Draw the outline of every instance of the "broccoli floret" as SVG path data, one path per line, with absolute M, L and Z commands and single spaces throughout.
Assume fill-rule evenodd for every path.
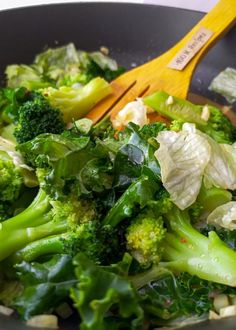
M 182 130 L 182 127 L 184 122 L 181 120 L 172 120 L 172 122 L 170 124 L 169 129 L 173 131 L 177 131 L 177 132 Z
M 52 243 L 48 252 L 45 248 L 49 243 L 46 239 L 57 235 L 59 240 L 65 241 L 65 245 L 73 240 L 73 245 L 75 241 L 75 234 L 83 232 L 83 226 L 90 221 L 95 221 L 98 217 L 95 206 L 95 203 L 91 200 L 80 200 L 73 196 L 68 196 L 66 201 L 61 202 L 52 200 L 41 188 L 31 205 L 22 212 L 11 218 L 3 222 L 0 233 L 1 244 L 0 261 L 6 258 L 27 246 L 28 244 L 44 238 L 45 239 L 44 244 L 37 245 L 38 253 L 45 254 L 50 252 L 53 247 Z M 31 253 L 35 253 L 33 246 Z M 55 239 L 55 249 L 57 244 Z
M 198 129 L 204 132 L 209 135 L 213 138 L 219 143 L 227 143 L 231 144 L 235 141 L 236 133 L 236 128 L 224 114 L 221 110 L 217 108 L 210 105 L 202 106 L 193 104 L 186 100 L 171 96 L 165 92 L 161 91 L 153 94 L 144 98 L 144 103 L 156 110 L 157 112 L 173 121 L 170 127 L 173 130 L 177 130 L 181 128 L 181 121 L 182 123 L 186 122 L 195 123 Z
M 13 143 L 15 138 L 19 144 L 27 141 L 42 133 L 62 133 L 65 127 L 60 110 L 52 108 L 46 99 L 40 92 L 31 92 L 24 87 L 16 89 L 5 88 L 3 93 L 5 102 L 2 111 L 1 118 L 4 124 L 10 124 L 10 125 L 3 127 L 1 132 L 2 136 L 13 141 Z
M 22 143 L 26 142 L 43 133 L 52 133 L 59 134 L 63 132 L 65 126 L 63 122 L 60 110 L 51 107 L 48 102 L 40 93 L 36 92 L 30 92 L 27 101 L 24 102 L 19 108 L 15 119 L 16 123 L 16 127 L 14 132 L 14 136 L 15 136 L 18 143 Z
M 215 231 L 210 231 L 207 237 L 202 234 L 191 225 L 190 218 L 187 211 L 180 211 L 177 207 L 173 206 L 172 210 L 164 216 L 167 222 L 167 232 L 163 241 L 163 256 L 162 260 L 165 261 L 163 265 L 176 272 L 187 272 L 192 275 L 195 275 L 205 280 L 223 284 L 234 287 L 236 286 L 236 252 L 229 248 L 218 236 Z
M 165 123 L 159 122 L 155 122 L 157 123 L 153 123 L 145 125 L 139 130 L 139 134 L 142 139 L 148 142 L 151 138 L 156 138 L 159 132 L 160 132 L 167 129 L 167 127 Z
M 84 223 L 80 223 L 73 231 L 69 231 L 65 233 L 46 237 L 32 242 L 28 244 L 22 249 L 18 251 L 9 258 L 7 263 L 13 265 L 22 261 L 31 262 L 37 260 L 46 255 L 57 254 L 67 254 L 74 257 L 79 251 L 84 253 L 90 260 L 92 260 L 98 264 L 109 265 L 112 261 L 115 262 L 121 258 L 124 252 L 124 248 L 121 247 L 119 237 L 117 231 L 109 226 L 102 226 L 100 222 L 97 219 L 97 214 L 93 221 L 91 219 Z M 91 203 L 87 203 L 88 207 Z
M 157 201 L 151 201 L 146 208 L 148 211 L 151 207 L 152 213 L 147 212 L 147 220 L 145 217 L 145 211 L 132 220 L 131 225 L 128 227 L 126 236 L 127 242 L 127 248 L 142 266 L 149 266 L 153 263 L 153 274 L 161 269 L 159 267 L 165 267 L 177 273 L 187 272 L 191 275 L 195 275 L 202 279 L 235 287 L 236 285 L 236 252 L 227 246 L 219 237 L 215 231 L 210 231 L 207 238 L 192 226 L 190 217 L 191 209 L 182 211 L 177 208 L 171 201 L 167 193 L 163 188 L 157 196 Z M 224 191 L 213 187 L 211 191 L 203 191 L 200 193 L 214 203 L 218 203 L 228 197 Z
M 230 122 L 229 118 L 226 117 L 221 110 L 217 108 L 212 106 L 208 106 L 210 112 L 210 116 L 208 121 L 208 125 L 206 127 L 204 131 L 218 142 L 221 143 L 233 143 L 236 139 L 236 127 Z
M 26 165 L 23 160 L 20 153 L 15 150 L 15 144 L 7 140 L 0 137 L 0 221 L 3 221 L 12 216 L 14 209 L 13 204 L 15 204 L 23 194 L 27 186 L 28 187 L 33 187 L 38 185 L 38 182 L 35 176 L 33 169 Z M 17 208 L 17 205 L 14 206 Z
M 16 167 L 11 159 L 7 160 L 5 160 L 1 159 L 1 153 L 0 155 L 0 200 L 3 201 L 13 202 L 14 201 L 18 198 L 23 184 L 23 177 L 21 173 L 19 168 Z
M 153 210 L 149 208 L 145 208 L 142 212 L 140 212 L 136 218 L 132 219 L 131 224 L 128 226 L 126 234 L 127 244 L 127 249 L 136 260 L 144 267 L 149 267 L 153 263 L 158 264 L 161 258 L 163 252 L 163 248 L 161 244 L 164 238 L 166 231 L 163 225 L 163 221 L 162 217 L 157 215 Z

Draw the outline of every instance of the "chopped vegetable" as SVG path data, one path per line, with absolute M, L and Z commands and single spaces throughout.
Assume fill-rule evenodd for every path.
M 38 315 L 31 318 L 26 322 L 27 326 L 39 328 L 57 329 L 59 328 L 58 324 L 58 320 L 56 316 L 54 315 Z
M 193 125 L 185 125 L 180 133 L 169 131 L 160 132 L 157 137 L 157 141 L 159 142 L 160 146 L 155 154 L 160 164 L 161 168 L 162 181 L 164 186 L 170 194 L 173 201 L 179 208 L 184 209 L 193 204 L 198 196 L 201 187 L 203 174 L 210 158 L 210 154 L 211 150 L 209 145 L 202 136 L 197 133 Z
M 226 100 L 230 103 L 232 103 L 236 101 L 236 70 L 228 67 L 223 71 L 218 74 L 212 81 L 209 87 L 210 90 L 220 94 L 221 95 L 226 98 Z
M 43 94 L 48 100 L 51 105 L 56 108 L 59 108 L 63 115 L 63 118 L 66 123 L 76 120 L 84 116 L 91 110 L 93 106 L 101 100 L 112 92 L 110 85 L 102 78 L 95 78 L 83 87 L 73 87 L 63 86 L 58 89 L 51 87 L 43 90 Z
M 13 314 L 14 312 L 14 310 L 10 308 L 0 305 L 0 314 L 7 316 L 9 316 Z
M 162 115 L 173 121 L 174 125 L 171 129 L 179 130 L 182 126 L 184 122 L 194 123 L 198 129 L 205 133 L 214 139 L 219 143 L 227 143 L 231 144 L 235 141 L 236 133 L 236 129 L 227 117 L 223 114 L 221 110 L 208 104 L 206 112 L 206 106 L 195 105 L 188 101 L 172 96 L 172 102 L 168 102 L 170 95 L 164 92 L 160 91 L 144 98 L 144 103 L 154 109 Z
M 132 122 L 142 127 L 147 124 L 148 124 L 147 111 L 146 107 L 143 103 L 141 99 L 138 99 L 138 100 L 128 103 L 124 108 L 120 110 L 116 116 L 112 120 L 113 127 L 116 129 L 122 129 L 125 125 L 126 127 L 129 122 Z
M 106 117 L 96 124 L 84 117 L 93 106 L 112 92 L 110 81 L 124 71 L 109 57 L 107 48 L 92 52 L 78 51 L 73 43 L 55 48 L 49 48 L 36 56 L 32 64 L 14 64 L 7 67 L 7 86 L 0 89 L 0 313 L 9 315 L 13 312 L 30 326 L 57 329 L 61 317 L 64 324 L 71 317 L 78 320 L 78 327 L 82 330 L 125 330 L 156 329 L 164 327 L 177 327 L 196 323 L 209 319 L 218 319 L 235 314 L 236 294 L 236 193 L 236 129 L 220 110 L 209 105 L 196 105 L 161 91 L 129 103 L 112 118 Z M 152 111 L 159 111 L 164 122 L 153 122 Z
M 196 200 L 200 190 L 203 180 L 206 187 L 210 187 L 214 186 L 220 188 L 232 190 L 236 189 L 236 178 L 235 145 L 221 144 L 218 143 L 206 134 L 196 130 L 195 125 L 191 124 L 185 123 L 180 132 L 168 131 L 160 132 L 157 137 L 160 146 L 155 155 L 160 163 L 162 179 L 163 184 L 170 194 L 173 201 L 180 209 L 184 209 L 192 205 Z
M 236 222 L 235 224 L 236 218 L 236 202 L 233 201 L 219 206 L 213 210 L 210 214 L 207 219 L 207 222 L 211 224 L 225 228 L 229 230 L 235 230 L 236 228 Z

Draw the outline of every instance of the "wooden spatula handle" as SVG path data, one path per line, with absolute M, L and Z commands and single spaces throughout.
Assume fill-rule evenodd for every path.
M 175 72 L 175 80 L 176 78 L 185 85 L 190 82 L 195 68 L 202 57 L 208 50 L 208 49 L 214 45 L 221 36 L 229 30 L 236 21 L 236 0 L 220 0 L 212 10 L 207 14 L 203 18 L 188 34 L 166 53 L 164 55 L 166 60 L 163 59 L 167 68 L 164 73 L 173 78 L 173 70 L 181 71 L 179 73 Z M 204 31 L 206 31 L 205 35 L 205 39 L 209 38 L 204 44 L 202 43 L 201 47 L 192 58 L 187 61 L 188 57 L 191 56 L 191 47 L 194 48 L 194 39 L 204 37 Z M 182 88 L 182 92 L 180 92 L 178 96 L 185 98 L 187 95 L 188 85 L 186 88 Z M 188 63 L 181 69 L 181 60 Z M 203 35 L 200 35 L 202 30 Z M 203 40 L 200 40 L 200 45 Z M 180 69 L 178 70 L 178 63 Z M 176 66 L 176 68 L 172 67 Z
M 159 90 L 163 90 L 172 95 L 184 98 L 188 97 L 187 96 L 192 75 L 197 64 L 201 58 L 207 51 L 234 23 L 236 19 L 236 0 L 220 0 L 214 8 L 179 42 L 173 47 L 165 53 L 153 60 L 133 69 L 117 78 L 111 83 L 113 88 L 113 94 L 109 96 L 103 101 L 93 108 L 88 117 L 96 122 L 106 114 L 113 117 L 129 102 L 138 97 L 149 95 Z

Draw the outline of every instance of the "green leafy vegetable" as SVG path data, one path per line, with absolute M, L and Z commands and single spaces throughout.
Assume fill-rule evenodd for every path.
M 58 313 L 57 305 L 70 306 L 77 314 L 80 330 L 128 330 L 153 329 L 157 327 L 174 327 L 199 322 L 208 318 L 208 312 L 215 308 L 214 300 L 217 295 L 224 294 L 233 305 L 236 294 L 236 244 L 235 223 L 236 157 L 235 128 L 220 110 L 214 107 L 195 105 L 161 91 L 129 103 L 111 121 L 108 116 L 93 126 L 93 121 L 84 117 L 93 106 L 112 92 L 109 82 L 124 71 L 109 57 L 107 48 L 92 52 L 78 51 L 73 43 L 66 45 L 47 49 L 36 56 L 32 64 L 13 64 L 6 68 L 7 87 L 0 87 L 0 303 L 14 308 L 22 319 L 26 320 L 38 314 Z M 149 123 L 153 118 L 147 105 L 167 118 L 166 124 L 158 122 Z
M 155 154 L 160 164 L 162 180 L 164 186 L 170 194 L 173 201 L 180 209 L 184 209 L 192 205 L 195 201 L 199 193 L 201 187 L 203 174 L 208 163 L 209 162 L 211 149 L 209 145 L 201 135 L 197 134 L 194 128 L 189 125 L 185 124 L 181 132 L 165 131 L 159 133 L 157 140 L 159 142 L 160 146 Z
M 223 71 L 218 74 L 212 81 L 209 87 L 210 90 L 220 94 L 220 95 L 224 96 L 229 103 L 232 103 L 236 101 L 236 70 L 232 68 L 228 67 Z
M 63 197 L 64 193 L 72 191 L 78 196 L 85 195 L 89 195 L 93 192 L 101 192 L 111 187 L 112 182 L 110 156 L 108 152 L 101 153 L 101 150 L 96 151 L 96 145 L 94 145 L 88 136 L 77 136 L 73 137 L 61 135 L 43 134 L 28 142 L 18 147 L 26 159 L 41 169 L 38 173 L 42 180 L 42 187 L 55 199 Z
M 195 202 L 200 191 L 203 179 L 207 189 L 213 186 L 225 189 L 235 190 L 236 186 L 236 175 L 235 158 L 236 160 L 235 146 L 227 144 L 220 144 L 206 134 L 202 133 L 196 129 L 194 125 L 185 123 L 182 128 L 182 132 L 165 131 L 158 134 L 157 141 L 161 144 L 155 154 L 160 164 L 161 169 L 162 181 L 165 187 L 170 194 L 173 201 L 180 209 L 185 209 Z
M 155 194 L 160 186 L 155 182 L 151 182 L 147 176 L 141 176 L 136 182 L 132 183 L 129 187 L 118 200 L 114 206 L 110 210 L 104 219 L 103 222 L 104 225 L 110 225 L 115 227 L 117 225 L 126 218 L 129 218 L 133 216 L 136 207 L 140 207 L 142 208 L 146 206 L 148 202 L 155 199 Z
M 73 270 L 72 259 L 69 255 L 54 255 L 50 260 L 42 263 L 37 262 L 31 263 L 23 262 L 16 265 L 17 275 L 24 287 L 23 291 L 20 296 L 17 297 L 13 304 L 16 309 L 22 318 L 26 320 L 35 315 L 38 315 L 44 313 L 50 313 L 63 301 L 67 300 L 71 286 L 77 282 Z
M 51 87 L 43 90 L 43 95 L 47 98 L 49 102 L 52 106 L 61 110 L 65 122 L 71 122 L 72 119 L 76 120 L 84 116 L 91 110 L 93 106 L 101 100 L 112 92 L 110 85 L 103 79 L 98 77 L 93 79 L 89 83 L 82 87 L 73 87 L 63 86 L 58 89 Z
M 50 84 L 44 80 L 43 77 L 43 73 L 38 66 L 31 66 L 20 64 L 21 65 L 13 64 L 15 65 L 10 65 L 7 67 L 5 72 L 7 76 L 7 79 L 8 87 L 13 88 L 24 87 L 30 90 L 32 90 L 46 87 Z
M 77 288 L 72 289 L 71 297 L 74 301 L 82 320 L 80 327 L 83 330 L 102 330 L 106 328 L 107 314 L 110 311 L 124 319 L 129 319 L 130 329 L 139 329 L 142 323 L 143 317 L 143 312 L 138 303 L 138 299 L 135 291 L 130 282 L 123 277 L 107 269 L 97 266 L 87 259 L 83 254 L 80 254 L 75 257 L 76 273 L 78 280 Z
M 236 228 L 235 222 L 236 218 L 236 202 L 232 201 L 219 206 L 214 209 L 209 215 L 207 219 L 207 223 L 225 228 L 229 230 L 235 230 Z

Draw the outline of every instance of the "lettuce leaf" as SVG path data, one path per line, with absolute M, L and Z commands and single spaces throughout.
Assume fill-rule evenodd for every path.
M 155 155 L 160 164 L 162 181 L 164 186 L 169 193 L 173 202 L 182 210 L 190 206 L 195 202 L 200 190 L 203 180 L 206 188 L 215 187 L 232 190 L 236 190 L 236 144 L 231 145 L 218 143 L 208 135 L 196 129 L 194 124 L 185 123 L 180 132 L 168 131 L 160 132 L 157 137 L 160 146 Z
M 207 222 L 210 224 L 218 226 L 225 228 L 229 230 L 235 230 L 236 228 L 236 202 L 234 201 L 233 201 L 219 206 L 208 215 Z
M 154 153 L 159 162 L 161 167 L 161 174 L 163 185 L 170 194 L 172 201 L 182 210 L 193 204 L 197 197 L 201 187 L 204 171 L 210 159 L 210 154 L 211 150 L 207 141 L 200 135 L 198 133 L 193 124 L 184 124 L 182 132 L 167 131 L 163 131 L 158 134 L 157 140 L 160 145 L 159 149 Z
M 199 132 L 199 134 L 202 134 L 209 144 L 211 148 L 211 155 L 210 160 L 205 170 L 204 175 L 204 182 L 206 187 L 210 187 L 215 186 L 220 188 L 233 190 L 236 189 L 236 150 L 235 145 L 220 144 L 215 141 L 207 135 Z
M 236 101 L 236 70 L 232 68 L 228 67 L 224 70 L 225 71 L 220 72 L 212 81 L 209 87 L 209 90 L 213 91 L 220 94 L 221 95 L 230 103 L 232 103 Z

